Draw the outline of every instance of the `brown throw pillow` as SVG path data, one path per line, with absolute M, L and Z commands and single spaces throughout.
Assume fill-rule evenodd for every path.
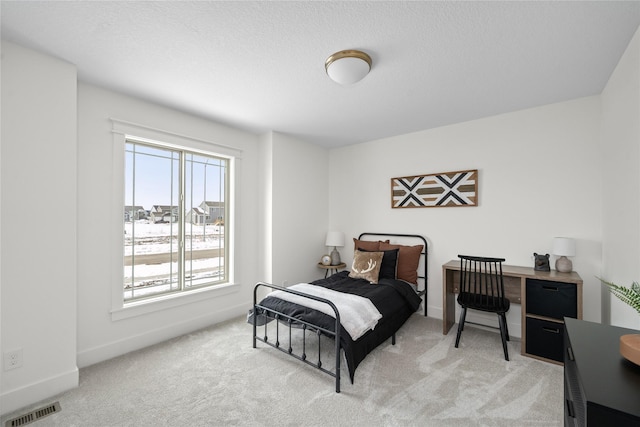
M 384 251 L 394 249 L 399 249 L 398 255 L 397 274 L 397 278 L 417 285 L 418 274 L 417 271 L 420 259 L 420 255 L 423 250 L 424 245 L 407 246 L 403 245 L 397 245 L 381 242 L 379 250 Z
M 368 251 L 378 251 L 379 247 L 382 242 L 383 241 L 371 241 L 359 240 L 355 238 L 353 238 L 354 244 L 354 250 L 360 249 Z M 389 243 L 389 239 L 384 242 Z
M 377 284 L 383 256 L 383 252 L 367 252 L 356 250 L 354 253 L 354 257 L 351 270 L 348 277 L 355 278 L 361 278 L 366 280 L 373 284 Z

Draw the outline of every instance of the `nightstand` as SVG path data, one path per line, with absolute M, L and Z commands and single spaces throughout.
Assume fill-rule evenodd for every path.
M 325 270 L 325 278 L 327 278 L 329 274 L 330 275 L 337 273 L 340 269 L 344 269 L 346 266 L 345 262 L 337 265 L 325 265 L 321 263 L 318 263 L 317 265 L 319 269 L 320 268 Z

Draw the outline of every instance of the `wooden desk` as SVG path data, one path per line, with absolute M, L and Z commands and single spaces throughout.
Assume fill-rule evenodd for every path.
M 562 325 L 555 334 L 559 337 L 559 344 L 555 342 L 551 345 L 555 348 L 562 344 L 563 328 L 563 316 L 572 317 L 572 315 L 565 313 L 550 314 L 545 312 L 547 306 L 554 306 L 553 295 L 546 300 L 540 301 L 537 297 L 535 303 L 527 307 L 526 303 L 527 293 L 527 286 L 529 286 L 530 295 L 542 284 L 550 282 L 556 283 L 560 286 L 575 286 L 575 301 L 572 302 L 575 315 L 578 319 L 582 319 L 582 288 L 583 282 L 577 272 L 563 273 L 552 270 L 548 272 L 536 271 L 531 267 L 503 265 L 503 275 L 506 296 L 512 304 L 520 304 L 522 309 L 521 330 L 521 354 L 556 363 L 563 364 L 557 357 L 548 355 L 545 350 L 538 352 L 536 347 L 540 345 L 538 335 L 532 335 L 530 348 L 527 352 L 527 323 L 543 323 L 538 327 L 548 329 L 545 325 Z M 460 260 L 453 260 L 443 265 L 443 334 L 447 334 L 456 321 L 455 317 L 456 299 L 460 278 Z M 558 351 L 561 358 L 563 348 L 559 347 Z

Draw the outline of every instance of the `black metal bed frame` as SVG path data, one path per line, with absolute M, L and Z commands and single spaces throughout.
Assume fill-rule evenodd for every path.
M 256 341 L 260 341 L 316 368 L 325 373 L 335 377 L 336 387 L 336 392 L 340 393 L 340 341 L 341 327 L 339 311 L 335 305 L 329 300 L 275 285 L 260 282 L 254 287 L 253 336 L 253 348 L 256 348 Z M 330 306 L 334 312 L 335 323 L 334 327 L 335 331 L 331 331 L 300 319 L 294 318 L 288 315 L 263 306 L 257 303 L 257 290 L 261 287 L 265 287 L 283 291 L 324 303 Z M 324 333 L 335 340 L 335 356 L 336 360 L 335 373 L 322 367 L 321 354 L 321 342 L 320 335 Z M 271 312 L 276 323 L 276 337 L 274 343 L 270 342 L 267 333 L 267 329 L 268 321 L 264 325 L 264 337 L 257 337 L 257 316 L 260 314 L 266 315 Z M 316 333 L 318 337 L 318 359 L 317 363 L 307 360 L 306 351 L 306 331 L 309 330 Z M 303 331 L 302 355 L 294 354 L 291 344 L 291 328 L 300 324 Z M 285 350 L 280 346 L 279 337 L 279 328 L 280 322 L 286 318 L 289 334 L 289 347 Z
M 335 378 L 336 393 L 340 393 L 340 383 L 341 345 L 340 341 L 341 333 L 340 315 L 336 306 L 329 300 L 316 296 L 303 293 L 287 288 L 263 282 L 255 284 L 253 295 L 253 348 L 255 348 L 258 340 L 313 367 Z M 320 302 L 329 305 L 334 313 L 335 322 L 334 331 L 323 328 L 306 321 L 298 319 L 259 304 L 257 300 L 257 290 L 262 287 L 283 291 Z M 408 234 L 362 233 L 359 237 L 359 241 L 365 236 L 402 237 L 421 239 L 424 244 L 424 251 L 420 254 L 424 256 L 424 274 L 417 277 L 424 280 L 424 289 L 416 291 L 420 297 L 424 297 L 424 316 L 427 316 L 427 274 L 428 270 L 427 247 L 427 242 L 424 236 Z M 322 366 L 321 355 L 321 337 L 323 333 L 334 340 L 335 352 L 335 373 Z M 268 322 L 265 321 L 263 338 L 258 336 L 257 318 L 260 314 L 275 319 L 276 331 L 275 342 L 269 340 L 267 329 Z M 318 362 L 308 361 L 306 353 L 306 330 L 316 333 L 318 342 Z M 292 328 L 303 329 L 302 351 L 300 355 L 294 353 L 291 344 Z M 285 350 L 280 344 L 279 328 L 281 323 L 285 323 L 289 331 L 289 346 Z M 392 345 L 395 345 L 396 338 L 395 331 L 392 335 Z

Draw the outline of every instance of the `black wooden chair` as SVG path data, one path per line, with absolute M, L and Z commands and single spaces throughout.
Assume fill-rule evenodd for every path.
M 472 256 L 458 255 L 461 263 L 460 274 L 459 294 L 457 300 L 461 307 L 461 312 L 455 345 L 457 349 L 466 319 L 467 309 L 496 313 L 498 317 L 504 353 L 505 360 L 509 360 L 507 344 L 509 337 L 506 319 L 506 314 L 510 307 L 510 301 L 505 297 L 502 270 L 502 263 L 506 259 Z

